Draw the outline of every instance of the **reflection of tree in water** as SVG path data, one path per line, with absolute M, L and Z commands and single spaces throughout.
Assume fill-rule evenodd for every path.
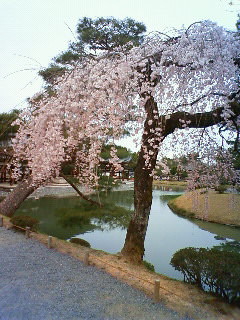
M 87 226 L 87 225 L 91 226 L 91 223 L 89 217 L 88 217 L 83 214 L 79 213 L 79 209 L 77 208 L 59 208 L 55 213 L 56 218 L 57 216 L 57 223 L 66 228 L 72 227 L 76 225 L 83 225 Z
M 106 229 L 113 229 L 118 227 L 123 229 L 127 228 L 130 220 L 131 212 L 123 207 L 114 204 L 113 198 L 111 201 L 104 200 L 103 207 L 99 208 L 99 207 L 89 203 L 81 201 L 76 205 L 72 208 L 60 208 L 54 213 L 57 218 L 57 223 L 64 227 L 70 227 L 78 225 L 83 225 L 86 227 L 88 226 L 90 230 L 94 229 L 98 229 L 102 230 Z
M 224 251 L 236 252 L 240 253 L 240 242 L 233 240 L 226 240 L 226 242 L 221 243 L 218 245 L 213 247 L 219 250 Z
M 104 204 L 106 202 L 108 203 L 112 203 L 112 204 L 117 206 L 121 206 L 129 210 L 132 210 L 133 208 L 133 190 L 130 190 L 126 191 L 119 191 L 106 193 L 102 192 L 100 194 L 100 198 Z
M 182 192 L 186 190 L 186 187 L 184 186 L 169 186 L 165 185 L 161 186 L 162 185 L 156 185 L 158 186 L 153 186 L 153 190 L 169 191 L 171 191 Z
M 173 195 L 160 195 L 160 198 L 163 203 L 166 203 L 175 198 L 181 195 L 182 194 L 177 194 Z
M 113 229 L 118 227 L 124 229 L 128 226 L 131 214 L 130 208 L 131 209 L 133 200 L 132 193 L 123 191 L 124 192 L 112 192 L 107 195 L 101 194 L 101 200 L 103 204 L 102 208 L 93 205 L 75 196 L 73 197 L 58 198 L 54 197 L 44 197 L 37 200 L 35 199 L 27 199 L 17 211 L 15 215 L 28 215 L 38 219 L 40 222 L 39 231 L 63 239 L 67 239 L 77 234 L 82 234 L 96 230 L 106 230 Z

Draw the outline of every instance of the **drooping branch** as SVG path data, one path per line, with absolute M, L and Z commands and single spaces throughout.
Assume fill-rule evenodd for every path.
M 93 200 L 82 193 L 73 181 L 66 176 L 62 173 L 59 175 L 64 178 L 72 187 L 79 195 L 80 197 L 89 202 L 92 204 L 96 205 L 100 207 L 102 207 L 102 204 L 99 202 Z

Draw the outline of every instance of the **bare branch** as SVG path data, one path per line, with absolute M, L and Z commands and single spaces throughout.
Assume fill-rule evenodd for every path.
M 174 132 L 175 129 L 184 129 L 184 128 L 178 119 L 183 119 L 189 122 L 188 127 L 191 128 L 205 128 L 221 123 L 226 123 L 226 121 L 222 115 L 225 108 L 223 107 L 219 107 L 214 110 L 207 112 L 191 114 L 186 112 L 178 112 L 171 114 L 170 118 L 163 116 L 166 124 L 163 130 L 163 136 L 165 137 L 170 134 Z M 228 109 L 234 113 L 229 119 L 230 120 L 236 119 L 240 114 L 240 107 L 238 103 L 231 102 Z
M 64 178 L 73 188 L 80 196 L 81 197 L 85 200 L 91 203 L 100 207 L 102 207 L 102 204 L 98 202 L 93 200 L 82 193 L 76 185 L 77 184 L 73 183 L 71 179 L 70 179 L 62 173 L 59 175 Z

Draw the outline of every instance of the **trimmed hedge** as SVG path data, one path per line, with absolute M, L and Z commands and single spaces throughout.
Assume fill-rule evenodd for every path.
M 177 270 L 183 273 L 184 277 L 184 281 L 193 284 L 195 284 L 202 289 L 213 293 L 226 299 L 230 303 L 237 303 L 240 307 L 240 254 L 236 252 L 221 251 L 214 248 L 213 249 L 197 248 L 189 247 L 177 251 L 173 256 L 170 263 Z
M 145 260 L 143 260 L 143 264 L 145 267 L 147 269 L 153 272 L 155 272 L 155 268 L 154 265 L 149 262 Z
M 215 187 L 215 191 L 216 191 L 220 194 L 224 194 L 227 189 L 227 186 L 225 185 L 219 185 Z
M 82 246 L 88 247 L 90 248 L 91 246 L 89 242 L 83 239 L 79 238 L 71 238 L 70 241 L 72 243 L 78 244 Z

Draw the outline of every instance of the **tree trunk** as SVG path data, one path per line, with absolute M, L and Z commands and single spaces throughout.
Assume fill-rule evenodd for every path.
M 148 170 L 143 170 L 145 163 L 145 159 L 143 158 L 144 152 L 141 150 L 138 161 L 137 166 L 135 170 L 134 181 L 134 213 L 129 224 L 126 237 L 124 246 L 122 250 L 122 254 L 127 258 L 136 263 L 140 263 L 142 261 L 144 253 L 144 244 L 152 201 L 152 184 L 153 178 L 149 174 Z
M 32 183 L 32 179 L 33 178 L 29 177 L 28 178 L 18 183 L 18 185 L 14 188 L 12 192 L 8 194 L 6 198 L 1 202 L 0 203 L 0 214 L 10 217 L 12 217 L 17 209 L 19 208 L 23 201 L 39 187 L 39 185 L 37 186 L 33 186 Z M 93 204 L 97 205 L 101 207 L 102 206 L 100 203 L 93 200 L 87 197 L 82 193 L 80 191 L 75 184 L 71 182 L 72 181 L 62 174 L 61 174 L 65 179 L 78 193 L 83 199 Z
M 147 116 L 144 125 L 141 149 L 139 153 L 137 165 L 134 174 L 134 212 L 129 225 L 128 228 L 124 246 L 121 252 L 127 258 L 136 263 L 140 263 L 142 261 L 144 253 L 144 244 L 152 201 L 152 185 L 153 179 L 152 172 L 155 168 L 158 151 L 158 148 L 155 148 L 160 142 L 157 135 L 152 133 L 152 128 L 156 128 L 158 125 L 158 119 L 156 119 L 156 115 L 158 115 L 157 105 L 152 96 L 150 96 L 146 103 L 145 108 Z M 146 162 L 146 158 L 150 153 L 151 155 L 147 164 Z
M 166 117 L 165 115 L 159 117 L 157 105 L 152 96 L 150 96 L 145 105 L 145 109 L 147 117 L 144 126 L 141 151 L 140 151 L 137 165 L 134 176 L 134 213 L 129 224 L 124 246 L 121 252 L 127 258 L 134 262 L 141 262 L 144 254 L 144 243 L 152 201 L 152 183 L 153 179 L 151 173 L 155 167 L 158 151 L 152 146 L 158 146 L 169 134 L 173 133 L 176 128 L 183 129 L 179 119 L 190 120 L 189 128 L 205 128 L 220 123 L 225 123 L 221 115 L 224 109 L 221 107 L 209 112 L 192 114 L 181 112 L 172 113 L 171 116 Z M 232 120 L 236 119 L 240 112 L 239 104 L 230 103 L 231 110 L 234 112 L 230 119 Z M 161 139 L 159 139 L 157 133 L 152 130 L 154 128 L 161 128 Z M 151 155 L 147 168 L 145 162 L 146 155 L 150 154 L 151 151 Z
M 18 209 L 24 200 L 37 189 L 38 186 L 33 186 L 32 183 L 32 179 L 33 178 L 29 177 L 28 178 L 18 183 L 18 184 L 10 194 L 8 194 L 6 198 L 1 202 L 0 203 L 0 213 L 5 216 L 12 217 L 17 209 Z

